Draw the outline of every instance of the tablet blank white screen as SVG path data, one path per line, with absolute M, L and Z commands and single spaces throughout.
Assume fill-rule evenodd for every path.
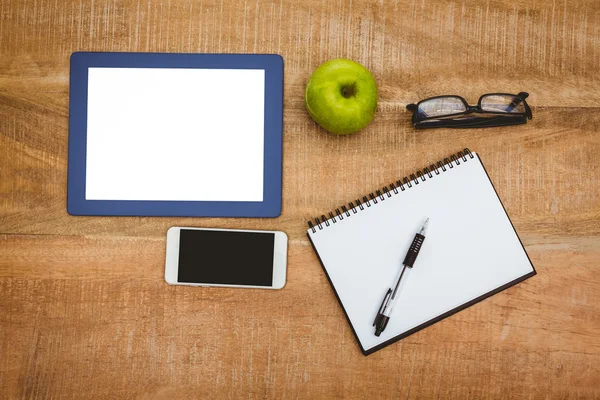
M 265 70 L 130 68 L 89 68 L 88 77 L 87 153 L 86 158 L 86 200 L 217 201 L 263 201 L 264 129 Z

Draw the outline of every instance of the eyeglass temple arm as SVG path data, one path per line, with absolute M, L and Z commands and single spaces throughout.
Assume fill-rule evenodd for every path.
M 474 128 L 493 127 L 513 125 L 526 123 L 526 120 L 521 116 L 513 116 L 507 115 L 505 116 L 498 116 L 490 118 L 482 118 L 478 117 L 467 120 L 432 120 L 420 122 L 421 123 L 414 124 L 415 128 L 422 129 L 439 127 L 458 128 Z
M 523 102 L 526 112 L 528 119 L 532 119 L 532 113 L 530 108 L 525 100 L 529 95 L 527 92 L 520 92 L 509 105 L 506 109 L 507 112 L 510 112 L 522 102 Z
M 409 103 L 406 107 L 407 110 L 413 113 L 411 120 L 412 120 L 413 125 L 417 124 L 419 122 L 418 119 L 418 108 L 416 104 L 412 103 L 410 105 Z

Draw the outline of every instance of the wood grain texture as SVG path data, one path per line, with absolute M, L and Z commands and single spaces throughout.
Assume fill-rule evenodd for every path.
M 4 0 L 0 2 L 0 397 L 7 398 L 454 398 L 459 399 L 600 398 L 600 3 L 592 0 L 476 1 L 310 0 L 151 0 Z M 284 165 L 283 215 L 276 219 L 116 218 L 72 217 L 66 213 L 69 55 L 79 50 L 128 51 L 279 53 L 285 58 Z M 305 221 L 465 147 L 479 152 L 539 275 L 370 356 L 363 358 L 305 235 Z M 166 229 L 173 225 L 284 230 L 290 237 L 288 284 L 282 291 L 207 289 L 168 286 L 162 281 Z M 360 61 L 372 71 L 380 87 L 380 103 L 374 123 L 355 136 L 336 137 L 323 132 L 308 116 L 303 105 L 304 84 L 317 65 L 336 56 Z M 404 105 L 434 94 L 461 94 L 473 103 L 485 91 L 529 92 L 535 118 L 526 126 L 476 130 L 413 131 Z

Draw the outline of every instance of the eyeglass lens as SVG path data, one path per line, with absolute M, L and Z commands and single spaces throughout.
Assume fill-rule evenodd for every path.
M 492 95 L 486 95 L 481 98 L 480 106 L 483 111 L 499 113 L 525 113 L 525 109 L 524 102 L 520 97 L 511 95 L 494 94 Z
M 467 111 L 467 109 L 462 99 L 458 97 L 450 96 L 445 96 L 424 101 L 419 104 L 418 112 L 420 116 L 424 118 L 429 117 L 438 117 L 460 113 Z

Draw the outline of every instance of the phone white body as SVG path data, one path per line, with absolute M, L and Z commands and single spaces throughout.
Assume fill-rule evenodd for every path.
M 175 285 L 182 285 L 206 287 L 227 287 L 248 288 L 271 289 L 280 289 L 284 287 L 286 282 L 287 256 L 288 237 L 284 232 L 278 231 L 245 230 L 202 228 L 177 227 L 172 227 L 167 231 L 166 252 L 165 280 L 168 284 Z M 274 235 L 272 273 L 272 284 L 269 286 L 263 286 L 240 284 L 235 284 L 208 282 L 182 282 L 178 281 L 181 234 L 182 230 L 198 231 L 229 232 L 270 234 Z M 203 265 L 203 268 L 219 268 L 219 265 Z M 228 250 L 232 252 L 238 251 L 234 243 Z

